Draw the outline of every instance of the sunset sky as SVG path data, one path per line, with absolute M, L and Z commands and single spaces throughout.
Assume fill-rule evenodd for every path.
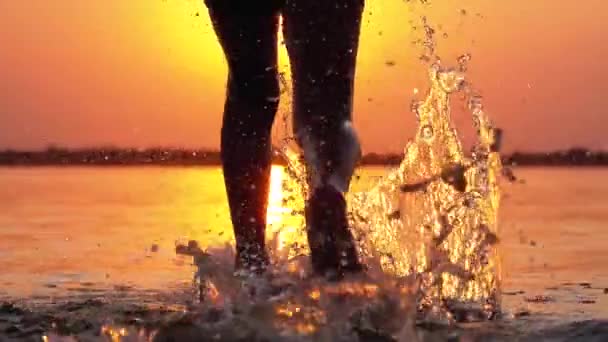
M 0 0 L 0 148 L 37 149 L 52 144 L 72 147 L 109 145 L 129 147 L 167 146 L 218 148 L 226 69 L 220 48 L 210 26 L 206 10 L 201 0 Z M 470 78 L 484 96 L 486 107 L 497 125 L 505 129 L 506 149 L 544 150 L 577 146 L 608 149 L 608 109 L 608 20 L 608 2 L 601 0 L 576 1 L 562 0 L 432 0 L 430 5 L 412 5 L 402 0 L 367 0 L 358 63 L 354 117 L 366 152 L 398 152 L 412 135 L 415 123 L 409 108 L 415 88 L 425 89 L 425 67 L 417 60 L 421 48 L 410 43 L 422 33 L 411 26 L 419 24 L 421 15 L 427 15 L 430 22 L 441 30 L 438 36 L 439 51 L 446 65 L 463 53 L 471 53 Z M 470 117 L 456 110 L 454 121 L 464 130 L 470 130 Z

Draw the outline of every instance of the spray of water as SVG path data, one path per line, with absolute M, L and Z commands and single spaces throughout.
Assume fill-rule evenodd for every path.
M 434 31 L 424 19 L 425 36 L 423 60 L 428 69 L 430 87 L 423 101 L 413 101 L 412 110 L 418 121 L 417 135 L 406 145 L 400 166 L 381 179 L 371 190 L 350 195 L 349 201 L 351 225 L 358 240 L 361 253 L 371 267 L 398 278 L 405 284 L 416 287 L 419 308 L 422 313 L 441 314 L 451 319 L 461 305 L 476 305 L 489 318 L 499 310 L 500 269 L 496 247 L 498 231 L 497 218 L 500 195 L 497 176 L 500 172 L 501 166 L 497 147 L 500 131 L 494 128 L 482 105 L 482 100 L 465 78 L 469 55 L 461 55 L 455 68 L 445 68 L 435 54 Z M 285 194 L 284 207 L 291 208 L 298 220 L 293 217 L 278 221 L 280 225 L 271 229 L 281 242 L 279 250 L 289 241 L 298 248 L 306 244 L 301 214 L 306 194 L 305 172 L 297 154 L 284 143 L 277 150 L 288 162 L 282 188 Z M 464 93 L 477 135 L 472 152 L 466 155 L 452 122 L 450 97 L 456 93 Z M 299 248 L 291 249 L 284 257 L 293 257 L 303 251 Z
M 285 167 L 273 169 L 268 218 L 268 239 L 273 266 L 268 276 L 235 278 L 231 272 L 233 257 L 232 246 L 204 252 L 194 244 L 185 250 L 195 257 L 201 300 L 221 307 L 228 323 L 233 324 L 235 317 L 249 317 L 246 321 L 253 331 L 273 332 L 283 336 L 314 335 L 317 340 L 338 340 L 381 330 L 402 340 L 411 340 L 412 322 L 416 319 L 452 321 L 492 318 L 500 309 L 500 265 L 497 250 L 499 193 L 498 178 L 501 168 L 498 150 L 500 131 L 494 128 L 482 105 L 482 101 L 465 77 L 469 55 L 463 55 L 454 68 L 444 67 L 435 53 L 434 31 L 425 20 L 424 52 L 421 58 L 428 69 L 430 86 L 423 100 L 413 102 L 412 109 L 418 123 L 416 135 L 406 146 L 401 164 L 381 179 L 368 191 L 349 194 L 349 218 L 362 257 L 370 269 L 365 278 L 351 279 L 338 284 L 329 284 L 309 276 L 308 253 L 303 215 L 305 199 L 308 191 L 305 168 L 289 137 L 280 140 L 275 151 L 288 163 Z M 451 119 L 451 97 L 456 93 L 464 95 L 477 133 L 471 153 L 465 153 Z M 288 93 L 288 82 L 282 82 Z

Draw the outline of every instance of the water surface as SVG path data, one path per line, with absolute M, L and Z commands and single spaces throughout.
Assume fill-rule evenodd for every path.
M 222 244 L 232 239 L 220 168 L 67 168 L 1 168 L 0 173 L 0 252 L 3 263 L 0 275 L 0 299 L 41 300 L 85 294 L 102 295 L 128 289 L 141 293 L 180 291 L 190 286 L 194 269 L 187 258 L 175 255 L 175 242 L 195 239 L 205 246 Z M 546 321 L 564 322 L 586 319 L 608 319 L 608 253 L 606 249 L 608 214 L 608 169 L 526 168 L 516 171 L 522 182 L 503 186 L 504 195 L 499 217 L 504 309 L 509 313 L 529 313 Z M 376 178 L 386 173 L 385 167 L 362 168 L 352 190 L 356 191 L 368 189 Z

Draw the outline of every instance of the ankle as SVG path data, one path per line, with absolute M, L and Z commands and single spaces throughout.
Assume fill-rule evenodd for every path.
M 237 250 L 235 264 L 235 269 L 238 271 L 242 270 L 247 271 L 258 273 L 265 271 L 269 264 L 269 258 L 264 247 L 259 244 L 250 244 L 244 247 L 238 245 Z

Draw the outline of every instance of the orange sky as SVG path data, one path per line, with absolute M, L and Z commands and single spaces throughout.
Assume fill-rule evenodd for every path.
M 52 143 L 74 147 L 108 145 L 145 147 L 151 146 L 218 147 L 226 71 L 221 52 L 210 26 L 206 11 L 200 0 L 52 0 L 7 0 L 0 3 L 0 148 L 40 148 Z M 420 50 L 409 43 L 421 33 L 412 29 L 411 21 L 418 23 L 421 15 L 426 14 L 433 24 L 442 26 L 448 38 L 439 38 L 440 52 L 446 62 L 465 51 L 473 54 L 470 77 L 484 95 L 486 106 L 497 124 L 505 129 L 507 149 L 541 150 L 579 145 L 608 149 L 607 127 L 603 116 L 608 114 L 608 66 L 604 60 L 607 55 L 608 22 L 604 21 L 608 2 L 601 0 L 576 1 L 560 0 L 435 0 L 428 6 L 408 5 L 402 0 L 368 0 L 358 63 L 355 106 L 355 124 L 361 135 L 365 151 L 400 151 L 413 132 L 414 120 L 408 109 L 415 88 L 425 88 L 425 70 L 416 59 Z M 469 117 L 456 112 L 455 123 L 464 129 L 471 123 Z M 397 63 L 391 67 L 386 65 L 387 59 Z

